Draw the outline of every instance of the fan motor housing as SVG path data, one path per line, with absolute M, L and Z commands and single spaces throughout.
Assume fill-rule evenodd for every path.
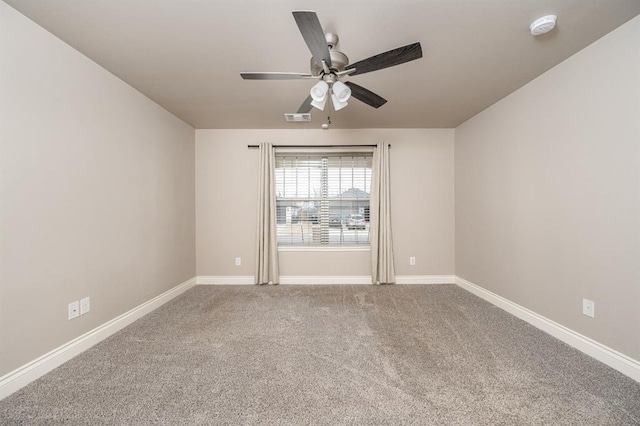
M 343 71 L 346 66 L 348 65 L 349 61 L 348 57 L 343 53 L 339 51 L 333 49 L 337 44 L 339 39 L 337 35 L 338 34 L 328 33 L 324 35 L 328 46 L 332 64 L 330 68 L 333 71 Z M 322 64 L 315 61 L 313 56 L 310 61 L 310 67 L 312 75 L 317 76 L 324 70 Z
M 330 55 L 332 63 L 330 69 L 333 71 L 343 71 L 346 66 L 348 65 L 349 61 L 348 57 L 344 53 L 334 50 L 330 50 Z M 315 76 L 319 75 L 323 70 L 322 65 L 317 63 L 312 56 L 310 63 L 311 74 Z

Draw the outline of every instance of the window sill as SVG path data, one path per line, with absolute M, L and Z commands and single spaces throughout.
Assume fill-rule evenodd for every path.
M 364 246 L 278 246 L 278 252 L 359 252 L 370 251 L 370 245 Z

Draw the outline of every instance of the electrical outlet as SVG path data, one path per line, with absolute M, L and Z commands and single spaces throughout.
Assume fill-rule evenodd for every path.
M 416 258 L 414 257 L 410 257 L 409 259 L 409 263 L 411 266 L 415 266 L 416 264 Z
M 82 315 L 88 313 L 90 310 L 90 299 L 91 298 L 87 297 L 80 300 L 80 315 Z
M 241 266 L 241 257 L 236 257 L 235 260 L 235 265 L 237 266 Z
M 583 299 L 583 314 L 590 317 L 594 318 L 595 316 L 595 303 L 592 301 L 587 299 Z
M 76 318 L 80 315 L 80 310 L 79 301 L 74 301 L 68 305 L 68 319 L 70 320 Z

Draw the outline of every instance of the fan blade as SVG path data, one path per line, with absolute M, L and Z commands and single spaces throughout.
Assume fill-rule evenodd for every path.
M 313 98 L 309 95 L 301 105 L 298 110 L 297 113 L 309 113 L 312 109 L 312 104 L 311 106 L 312 99 Z
M 420 43 L 419 42 L 397 48 L 348 65 L 345 69 L 346 70 L 355 68 L 355 72 L 350 75 L 357 75 L 390 67 L 414 60 L 422 57 L 422 51 Z
M 351 96 L 375 108 L 378 108 L 383 105 L 388 101 L 385 99 L 365 88 L 354 83 L 350 82 L 345 83 L 351 90 Z
M 300 31 L 314 59 L 320 64 L 324 60 L 328 68 L 332 66 L 330 54 L 325 35 L 316 13 L 312 11 L 294 11 L 293 14 Z
M 242 72 L 240 74 L 243 79 L 252 80 L 280 80 L 301 79 L 318 78 L 310 74 L 296 73 L 270 72 Z

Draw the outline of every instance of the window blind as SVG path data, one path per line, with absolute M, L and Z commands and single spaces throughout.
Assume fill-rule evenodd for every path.
M 307 155 L 303 154 L 277 153 L 275 173 L 277 236 L 278 246 L 334 246 L 369 245 L 369 207 L 371 184 L 372 152 L 338 153 L 333 152 L 322 154 L 315 152 Z

